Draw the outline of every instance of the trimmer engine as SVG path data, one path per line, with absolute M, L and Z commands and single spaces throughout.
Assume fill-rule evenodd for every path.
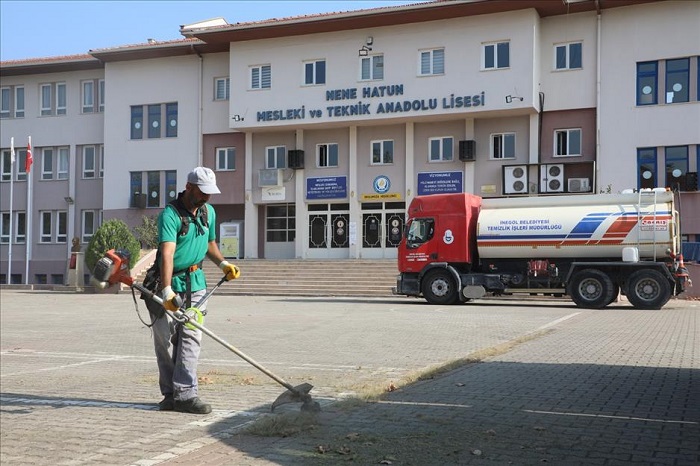
M 123 283 L 129 286 L 133 285 L 133 279 L 130 274 L 130 255 L 128 251 L 124 250 L 117 250 L 111 249 L 96 263 L 93 273 L 93 283 L 100 288 L 106 288 L 117 283 Z

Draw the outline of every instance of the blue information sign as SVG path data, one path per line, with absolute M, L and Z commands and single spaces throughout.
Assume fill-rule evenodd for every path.
M 339 176 L 337 177 L 325 177 L 307 178 L 306 183 L 306 198 L 309 200 L 332 199 L 345 198 L 347 197 L 347 176 Z
M 417 189 L 418 195 L 440 194 L 447 193 L 463 193 L 463 173 L 459 171 L 452 171 L 450 172 L 434 172 L 418 173 L 418 178 Z

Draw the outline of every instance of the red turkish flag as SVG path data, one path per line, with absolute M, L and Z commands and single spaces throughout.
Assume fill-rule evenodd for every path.
M 29 136 L 28 140 L 27 153 L 25 163 L 25 171 L 28 175 L 29 174 L 31 167 L 33 163 L 33 159 L 31 145 L 31 136 Z

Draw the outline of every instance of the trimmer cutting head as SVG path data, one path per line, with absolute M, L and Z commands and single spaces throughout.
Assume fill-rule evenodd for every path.
M 319 403 L 313 401 L 309 393 L 313 386 L 308 383 L 303 383 L 284 392 L 273 402 L 271 409 L 273 412 L 276 407 L 284 404 L 302 402 L 301 411 L 316 413 L 321 411 Z

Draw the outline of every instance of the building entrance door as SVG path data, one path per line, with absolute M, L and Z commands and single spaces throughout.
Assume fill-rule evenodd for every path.
M 401 239 L 405 222 L 405 202 L 379 202 L 375 203 L 362 203 L 362 242 L 361 257 L 373 259 L 397 258 L 397 248 Z
M 313 204 L 308 206 L 309 214 L 308 222 L 309 230 L 308 258 L 332 258 L 336 259 L 349 257 L 349 237 L 348 233 L 349 213 L 349 204 Z

